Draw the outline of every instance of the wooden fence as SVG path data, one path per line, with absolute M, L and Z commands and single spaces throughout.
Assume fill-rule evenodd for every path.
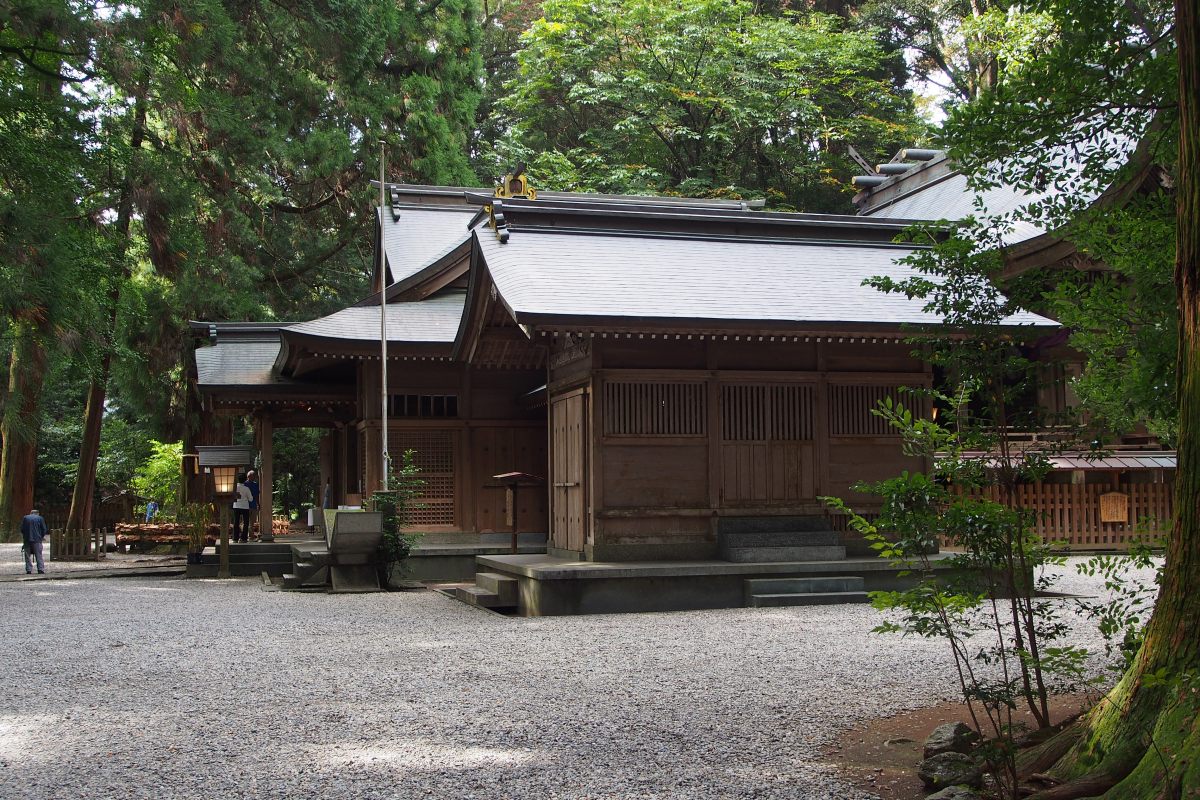
M 52 529 L 50 533 L 50 557 L 52 561 L 83 560 L 103 560 L 106 556 L 105 545 L 108 531 L 100 529 L 79 530 Z
M 1016 486 L 1015 506 L 1033 511 L 1036 516 L 1035 529 L 1044 541 L 1065 541 L 1072 549 L 1124 549 L 1137 540 L 1155 538 L 1169 531 L 1173 520 L 1174 486 L 1170 483 L 1124 484 L 1115 488 L 1111 485 L 1033 484 Z M 1113 493 L 1127 496 L 1125 522 L 1102 522 L 1101 496 Z M 985 497 L 1000 502 L 999 487 L 989 487 Z
M 1123 484 L 1115 488 L 1110 485 L 1034 484 L 1017 486 L 1015 506 L 1031 510 L 1036 515 L 1035 530 L 1044 542 L 1065 542 L 1072 550 L 1124 550 L 1138 540 L 1152 540 L 1169 532 L 1173 521 L 1174 486 L 1170 483 L 1151 484 Z M 1114 493 L 1125 495 L 1125 522 L 1102 522 L 1101 497 Z M 847 516 L 830 514 L 831 527 L 842 533 L 848 550 L 860 542 L 862 538 L 849 529 Z M 985 497 L 1000 503 L 999 487 L 993 486 L 983 493 Z M 873 512 L 862 515 L 873 522 L 879 514 Z M 943 546 L 950 546 L 951 542 L 943 541 Z

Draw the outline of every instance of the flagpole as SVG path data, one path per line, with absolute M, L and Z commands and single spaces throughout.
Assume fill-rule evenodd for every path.
M 388 413 L 387 334 L 386 312 L 387 306 L 386 296 L 387 286 L 387 263 L 383 232 L 386 192 L 385 180 L 386 176 L 386 142 L 380 139 L 380 200 L 379 204 L 380 292 L 381 370 L 381 411 L 382 433 L 382 491 L 388 491 L 389 479 L 388 426 Z

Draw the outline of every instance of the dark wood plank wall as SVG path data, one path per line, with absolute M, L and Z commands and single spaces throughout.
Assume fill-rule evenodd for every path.
M 925 401 L 899 394 L 899 386 L 929 386 L 930 372 L 905 343 L 792 342 L 593 340 L 589 349 L 576 345 L 573 359 L 551 350 L 551 401 L 569 392 L 582 394 L 590 405 L 592 433 L 586 480 L 592 512 L 582 548 L 596 559 L 711 557 L 715 551 L 716 518 L 720 515 L 824 513 L 820 495 L 836 494 L 861 505 L 873 501 L 848 489 L 856 481 L 881 479 L 922 464 L 901 454 L 898 439 L 869 411 L 881 397 L 890 396 L 923 406 Z M 552 517 L 557 521 L 564 498 L 552 496 Z
M 516 470 L 544 478 L 547 466 L 545 410 L 531 407 L 521 399 L 544 381 L 544 370 L 476 369 L 462 364 L 420 361 L 389 363 L 390 394 L 457 398 L 457 416 L 389 417 L 389 452 L 394 464 L 411 448 L 424 482 L 413 526 L 420 531 L 506 532 L 504 487 L 491 476 Z M 369 363 L 359 371 L 360 408 L 366 415 L 357 425 L 357 462 L 347 466 L 369 487 L 378 485 L 380 466 L 379 365 Z M 530 489 L 518 492 L 517 527 L 524 532 L 548 532 L 548 497 L 545 491 Z

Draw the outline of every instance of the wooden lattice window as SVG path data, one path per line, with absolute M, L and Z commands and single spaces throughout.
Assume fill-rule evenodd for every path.
M 704 383 L 665 382 L 605 381 L 603 392 L 604 435 L 676 436 L 704 436 L 707 432 L 707 403 Z
M 725 385 L 721 387 L 721 413 L 722 439 L 726 441 L 807 441 L 813 439 L 813 386 L 804 384 L 768 384 L 764 385 Z
M 414 450 L 414 462 L 419 471 L 419 477 L 423 484 L 415 501 L 417 507 L 412 513 L 412 525 L 417 528 L 429 526 L 453 526 L 455 522 L 455 466 L 456 438 L 454 430 L 407 430 L 403 431 L 392 431 L 389 436 L 389 451 L 393 464 L 398 466 L 405 451 Z
M 885 398 L 910 407 L 914 405 L 915 398 L 902 392 L 902 387 L 894 385 L 864 385 L 834 384 L 829 386 L 829 411 L 831 436 L 897 436 L 897 432 L 886 420 L 872 413 Z
M 458 397 L 454 395 L 397 394 L 389 396 L 389 415 L 396 418 L 453 418 L 458 416 Z

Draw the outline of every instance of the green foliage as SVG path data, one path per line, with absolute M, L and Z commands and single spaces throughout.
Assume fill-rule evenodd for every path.
M 1173 446 L 1178 429 L 1175 372 L 1178 315 L 1173 283 L 1175 223 L 1173 196 L 1158 191 L 1095 217 L 1089 216 L 1074 223 L 1071 236 L 1081 251 L 1103 262 L 1111 271 L 1102 275 L 1078 275 L 1060 279 L 1048 294 L 1053 315 L 1072 331 L 1071 344 L 1087 358 L 1087 368 L 1072 387 L 1097 424 L 1117 434 L 1129 432 L 1144 424 L 1168 446 Z
M 1175 216 L 1173 195 L 1159 188 L 1172 186 L 1177 152 L 1177 70 L 1171 33 L 1172 4 L 1161 0 L 1094 0 L 1085 4 L 1061 0 L 1038 0 L 1021 8 L 1045 17 L 1056 33 L 1044 41 L 1038 58 L 1022 61 L 974 101 L 953 107 L 941 134 L 945 143 L 978 189 L 1008 182 L 1037 195 L 1052 188 L 1048 196 L 1008 215 L 1009 219 L 1031 222 L 1047 230 L 1063 229 L 1082 254 L 1101 260 L 1111 271 L 1106 275 L 1043 276 L 1048 312 L 1071 328 L 1071 344 L 1087 357 L 1084 374 L 1073 386 L 1096 423 L 1120 434 L 1143 422 L 1170 444 L 1175 435 L 1175 301 L 1173 287 Z M 1114 192 L 1114 202 L 1091 205 L 1096 195 L 1128 185 L 1149 193 L 1130 199 L 1130 191 Z
M 1042 56 L 1057 38 L 1058 30 L 1053 16 L 1026 5 L 1000 0 L 868 0 L 861 8 L 860 16 L 864 25 L 881 29 L 884 39 L 906 48 L 909 52 L 912 76 L 914 82 L 931 84 L 947 94 L 951 103 L 971 100 L 1010 74 Z
M 650 0 L 552 0 L 543 5 L 544 18 L 533 22 L 517 55 L 518 72 L 500 106 L 509 134 L 484 161 L 486 170 L 497 175 L 516 160 L 526 161 L 534 182 L 542 188 L 736 197 L 767 194 L 790 206 L 814 210 L 847 208 L 850 163 L 845 156 L 845 142 L 880 160 L 921 133 L 909 95 L 891 85 L 890 57 L 870 34 L 849 29 L 839 18 L 813 13 L 761 14 L 746 0 L 687 0 L 669 5 Z
M 398 467 L 391 465 L 388 491 L 377 491 L 372 496 L 371 501 L 375 509 L 383 514 L 383 541 L 381 551 L 384 575 L 388 580 L 392 576 L 394 568 L 402 564 L 408 557 L 417 539 L 413 534 L 406 533 L 405 529 L 411 524 L 412 513 L 424 482 L 420 477 L 420 472 L 415 462 L 415 450 L 406 450 L 402 456 Z
M 188 548 L 190 553 L 201 553 L 205 547 L 209 530 L 214 514 L 214 510 L 211 503 L 194 502 L 181 504 L 175 519 L 184 526 L 188 537 Z
M 907 473 L 892 479 L 853 488 L 882 498 L 880 515 L 872 521 L 852 515 L 852 525 L 864 533 L 874 548 L 917 580 L 910 590 L 875 594 L 874 603 L 900 613 L 879 630 L 942 638 L 951 648 L 960 685 L 978 731 L 991 739 L 989 756 L 997 767 L 997 780 L 1007 796 L 1018 797 L 1015 751 L 1012 745 L 1013 710 L 1023 704 L 1042 728 L 1050 725 L 1048 693 L 1076 688 L 1084 679 L 1085 650 L 1055 643 L 1067 632 L 1056 602 L 1044 597 L 1053 584 L 1043 567 L 1062 563 L 1034 531 L 1035 516 L 1016 502 L 1016 486 L 1043 478 L 1049 468 L 1045 449 L 1032 451 L 1013 446 L 1012 429 L 1038 429 L 1049 422 L 1036 404 L 1036 366 L 1023 346 L 1028 335 L 1013 323 L 1023 297 L 1021 284 L 1008 284 L 1009 294 L 997 288 L 1004 223 L 968 220 L 944 234 L 936 227 L 918 226 L 908 236 L 926 246 L 904 260 L 916 271 L 910 278 L 874 277 L 865 282 L 882 291 L 924 301 L 924 309 L 945 322 L 914 340 L 953 393 L 937 389 L 913 394 L 922 402 L 925 394 L 939 413 L 934 420 L 888 398 L 874 411 L 901 436 L 905 452 L 931 463 L 929 474 Z M 939 573 L 930 554 L 941 541 L 960 551 L 936 563 L 953 571 Z M 1064 432 L 1057 445 L 1068 447 L 1072 440 Z M 848 511 L 839 500 L 833 506 Z
M 181 479 L 182 443 L 151 441 L 151 455 L 137 470 L 133 478 L 133 486 L 141 496 L 158 502 L 162 516 L 169 517 L 175 514 L 178 501 Z
M 302 428 L 282 428 L 273 433 L 274 460 L 273 500 L 277 507 L 290 519 L 293 512 L 309 506 L 320 507 L 320 470 L 319 443 L 322 432 L 316 429 Z
M 1094 556 L 1076 567 L 1080 574 L 1103 577 L 1105 590 L 1111 595 L 1105 599 L 1080 598 L 1076 602 L 1087 615 L 1096 621 L 1105 640 L 1107 655 L 1119 654 L 1118 670 L 1123 672 L 1130 667 L 1144 640 L 1145 626 L 1152 611 L 1161 581 L 1162 567 L 1153 560 L 1154 550 L 1144 541 L 1131 545 L 1126 554 Z M 1136 571 L 1153 569 L 1155 577 L 1151 583 L 1136 578 Z
M 103 420 L 100 451 L 97 468 L 97 483 L 102 494 L 106 495 L 130 488 L 138 467 L 150 457 L 152 452 L 151 438 L 141 426 L 117 414 L 109 414 Z
M 853 489 L 882 498 L 879 515 L 871 521 L 855 513 L 838 498 L 823 498 L 833 508 L 850 516 L 850 526 L 865 536 L 872 548 L 915 581 L 911 589 L 871 593 L 874 607 L 898 613 L 874 629 L 881 633 L 898 633 L 946 640 L 953 656 L 957 676 L 977 731 L 991 740 L 988 756 L 998 768 L 997 781 L 1010 796 L 1017 797 L 1015 752 L 1012 746 L 1013 712 L 1020 705 L 1027 706 L 1041 727 L 1049 727 L 1047 693 L 1074 689 L 1084 680 L 1083 667 L 1087 654 L 1083 649 L 1053 644 L 1068 631 L 1056 603 L 1042 597 L 1053 586 L 1043 567 L 1062 563 L 1032 530 L 1034 518 L 1025 510 L 981 497 L 980 490 L 1041 468 L 994 456 L 985 460 L 963 448 L 964 440 L 978 441 L 959 432 L 970 427 L 969 394 L 961 391 L 952 398 L 956 403 L 947 414 L 954 428 L 918 417 L 902 404 L 886 401 L 875 411 L 903 436 L 907 451 L 927 457 L 934 466 L 929 474 L 908 472 L 880 482 L 857 484 Z M 941 559 L 933 557 L 942 541 L 959 551 Z

